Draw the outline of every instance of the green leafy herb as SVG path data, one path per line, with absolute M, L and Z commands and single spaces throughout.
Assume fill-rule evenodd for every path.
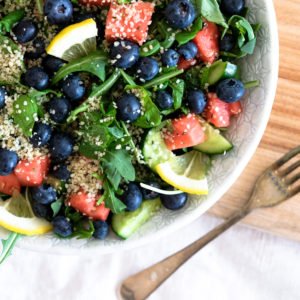
M 90 238 L 93 234 L 95 230 L 93 224 L 94 223 L 90 220 L 87 221 L 85 218 L 83 218 L 74 224 L 73 229 L 73 234 L 69 237 L 75 237 L 78 239 L 85 239 Z
M 161 47 L 162 47 L 165 49 L 170 48 L 173 44 L 175 41 L 175 35 L 177 31 L 165 22 L 164 21 L 162 22 L 158 22 L 157 24 L 157 28 L 160 34 L 163 38 L 160 42 Z
M 57 216 L 57 215 L 59 212 L 62 206 L 63 202 L 63 198 L 61 197 L 57 199 L 55 199 L 57 200 L 52 203 L 51 204 L 51 208 L 53 212 L 53 217 Z
M 24 9 L 20 9 L 12 12 L 5 16 L 0 22 L 0 32 L 4 33 L 3 30 L 3 26 L 5 30 L 7 32 L 5 33 L 9 33 L 15 24 L 22 19 L 25 15 L 25 11 Z
M 9 236 L 6 240 L 2 239 L 2 251 L 0 255 L 0 264 L 3 263 L 6 258 L 10 255 L 11 255 L 13 247 L 14 247 L 16 242 L 18 239 L 18 238 L 22 236 L 21 234 L 15 232 L 11 232 Z
M 143 57 L 150 56 L 155 54 L 159 51 L 161 46 L 159 41 L 155 39 L 149 41 L 142 46 L 140 52 L 140 56 Z
M 23 132 L 26 136 L 30 136 L 32 135 L 32 131 L 35 121 L 35 117 L 37 116 L 38 112 L 38 106 L 36 102 L 35 98 L 24 95 L 20 95 L 18 99 L 14 101 L 13 106 L 14 110 L 12 116 L 14 120 L 15 123 L 21 128 Z
M 252 81 L 244 83 L 244 88 L 249 88 L 256 87 L 260 85 L 260 81 L 258 80 L 254 80 L 256 81 Z
M 103 194 L 105 201 L 105 205 L 106 207 L 111 209 L 112 213 L 119 214 L 121 214 L 124 210 L 126 207 L 126 205 L 119 199 L 115 196 L 115 190 L 111 183 L 107 180 L 104 180 L 103 185 L 104 194 Z
M 28 94 L 26 94 L 30 97 L 34 97 L 34 98 L 43 96 L 49 94 L 53 94 L 57 96 L 57 97 L 61 97 L 62 95 L 62 93 L 51 89 L 47 89 L 42 91 L 40 91 L 33 89 L 29 89 Z
M 202 28 L 203 23 L 201 17 L 198 17 L 194 22 L 194 23 L 190 31 L 185 30 L 176 34 L 175 38 L 178 43 L 178 46 L 180 46 L 188 42 L 193 39 L 196 35 Z
M 105 81 L 105 67 L 108 62 L 107 55 L 102 51 L 98 50 L 86 56 L 72 61 L 65 65 L 61 68 L 59 70 L 54 76 L 52 80 L 53 84 L 55 84 L 68 75 L 75 72 L 81 72 L 83 71 L 91 73 L 97 76 L 100 80 Z
M 121 74 L 125 81 L 126 82 L 130 85 L 136 85 L 136 84 L 130 75 L 127 74 L 124 70 L 120 69 Z
M 115 167 L 113 163 L 103 161 L 102 164 L 103 169 L 106 176 L 110 183 L 116 191 L 118 189 L 121 179 L 122 178 L 116 167 Z

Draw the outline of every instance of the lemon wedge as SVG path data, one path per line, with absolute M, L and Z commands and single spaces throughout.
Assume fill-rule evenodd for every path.
M 96 39 L 98 32 L 97 25 L 95 21 L 91 18 L 78 23 L 74 24 L 67 27 L 62 30 L 59 34 L 55 36 L 46 50 L 48 54 L 65 60 L 70 61 L 86 56 L 92 52 L 96 50 Z
M 30 235 L 44 234 L 45 233 L 52 230 L 52 226 L 49 222 L 44 219 L 36 217 L 33 212 L 29 201 L 27 197 L 23 197 L 20 193 L 16 192 L 9 200 L 3 201 L 0 197 L 0 226 L 1 226 L 7 229 L 21 234 Z
M 192 151 L 179 156 L 173 157 L 167 161 L 156 166 L 156 170 L 160 177 L 166 182 L 178 189 L 185 192 L 192 194 L 204 195 L 208 194 L 208 187 L 207 180 L 205 176 L 206 172 L 206 168 L 204 160 L 204 155 L 197 151 Z

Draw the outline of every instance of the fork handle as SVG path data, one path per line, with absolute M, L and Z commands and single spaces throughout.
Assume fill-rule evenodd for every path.
M 233 225 L 245 217 L 250 211 L 246 209 L 235 214 L 231 217 L 199 239 L 183 249 L 161 261 L 124 280 L 121 285 L 119 291 L 119 298 L 123 300 L 141 300 L 145 299 L 154 291 L 183 264 L 198 251 L 201 249 Z

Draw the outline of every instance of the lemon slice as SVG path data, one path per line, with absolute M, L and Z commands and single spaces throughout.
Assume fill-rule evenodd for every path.
M 87 55 L 96 50 L 96 38 L 98 33 L 97 24 L 92 18 L 69 26 L 63 29 L 59 34 L 55 36 L 46 50 L 48 54 L 65 60 L 67 61 L 71 61 L 81 57 L 87 56 Z
M 192 194 L 204 195 L 208 194 L 208 187 L 207 180 L 205 176 L 206 172 L 206 168 L 203 154 L 197 151 L 192 151 L 185 154 L 178 156 L 172 158 L 166 162 L 157 165 L 156 170 L 160 177 L 166 182 L 178 189 L 185 192 Z
M 52 226 L 49 222 L 44 219 L 38 218 L 33 213 L 28 197 L 24 198 L 21 194 L 17 192 L 8 200 L 4 201 L 0 198 L 0 226 L 12 231 L 22 234 L 29 235 L 43 234 L 47 232 L 52 230 Z

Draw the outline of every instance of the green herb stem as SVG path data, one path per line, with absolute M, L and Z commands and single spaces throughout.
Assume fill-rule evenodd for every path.
M 42 0 L 36 0 L 36 6 L 38 11 L 41 16 L 43 16 L 43 7 L 44 5 Z
M 120 69 L 120 72 L 126 82 L 130 85 L 136 85 L 136 84 L 130 75 L 127 74 L 124 70 Z
M 254 80 L 256 81 L 251 81 L 244 83 L 244 88 L 249 88 L 256 87 L 260 85 L 260 81 L 258 80 Z
M 0 264 L 11 254 L 12 250 L 15 245 L 15 244 L 18 239 L 18 238 L 22 236 L 21 234 L 15 232 L 11 232 L 7 240 L 2 240 L 2 243 L 3 247 L 2 251 L 0 255 Z

